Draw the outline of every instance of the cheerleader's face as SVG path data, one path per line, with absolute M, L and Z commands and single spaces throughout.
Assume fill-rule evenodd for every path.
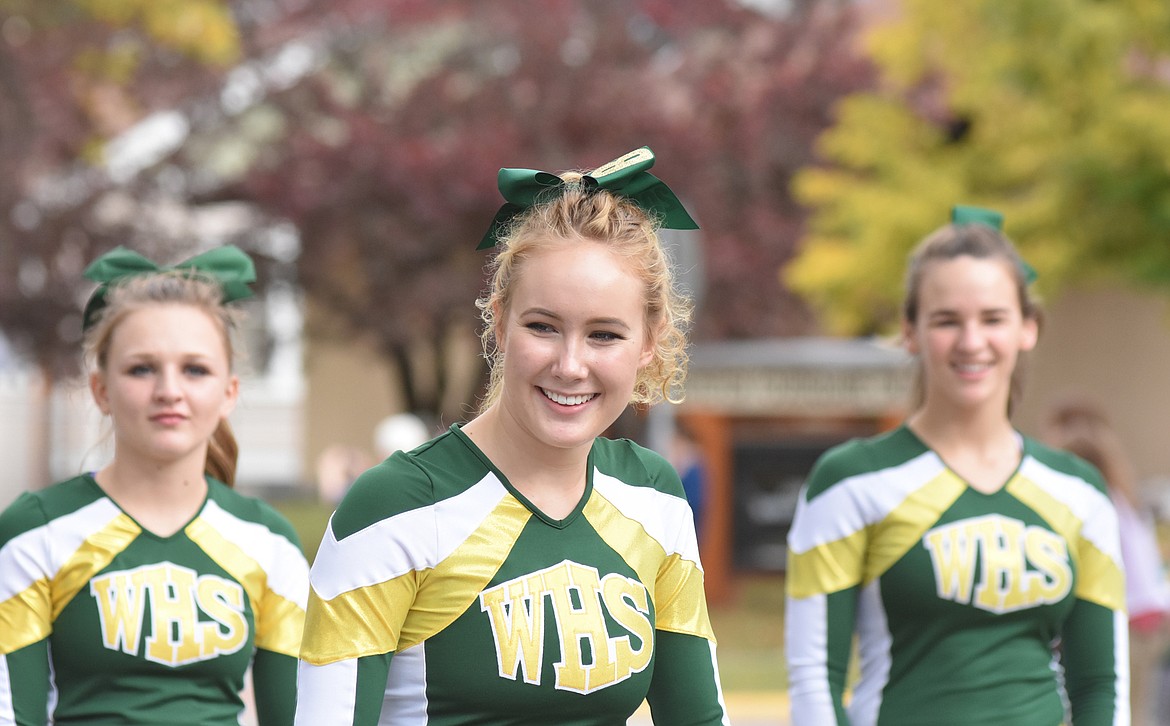
M 201 471 L 210 437 L 221 419 L 227 417 L 233 409 L 238 395 L 238 379 L 231 373 L 226 340 L 218 322 L 200 308 L 182 304 L 167 304 L 133 311 L 117 324 L 110 338 L 105 369 L 91 375 L 91 389 L 98 407 L 112 419 L 116 457 L 129 457 L 159 466 L 187 460 Z
M 1036 320 L 1022 316 L 1016 282 L 1007 262 L 1001 259 L 965 256 L 931 262 L 924 270 L 919 293 L 918 320 L 905 325 L 904 334 L 909 351 L 920 358 L 923 368 L 926 405 L 966 409 L 986 405 L 1005 411 L 1011 388 L 1012 375 L 1021 352 L 1031 350 L 1037 342 L 1038 328 Z
M 529 442 L 563 449 L 587 447 L 614 422 L 630 402 L 639 370 L 652 361 L 653 349 L 646 325 L 644 285 L 627 267 L 623 261 L 599 243 L 579 239 L 541 248 L 526 260 L 514 282 L 509 308 L 500 315 L 497 342 L 503 353 L 503 374 L 499 407 L 506 423 Z

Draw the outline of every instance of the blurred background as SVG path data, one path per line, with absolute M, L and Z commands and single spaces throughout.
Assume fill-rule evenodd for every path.
M 334 501 L 362 467 L 470 415 L 484 380 L 473 301 L 482 287 L 485 256 L 474 249 L 500 203 L 494 177 L 500 165 L 556 170 L 594 167 L 644 144 L 659 157 L 654 171 L 678 193 L 703 229 L 666 233 L 683 283 L 699 305 L 685 403 L 629 413 L 614 429 L 668 454 L 690 478 L 728 689 L 780 695 L 784 540 L 799 486 L 815 457 L 832 444 L 894 426 L 906 412 L 910 372 L 896 336 L 902 272 L 908 250 L 961 203 L 995 207 L 1032 267 L 1047 312 L 1016 425 L 1033 434 L 1052 404 L 1073 394 L 1101 402 L 1124 437 L 1147 501 L 1170 512 L 1170 149 L 1170 6 L 1162 0 L 969 0 L 493 0 L 0 0 L 0 457 L 0 507 L 21 492 L 102 465 L 109 444 L 80 374 L 80 310 L 92 287 L 80 277 L 87 262 L 118 243 L 169 262 L 230 241 L 257 258 L 261 280 L 244 335 L 247 357 L 241 405 L 232 418 L 241 446 L 240 487 L 275 501 L 297 523 L 311 557 Z

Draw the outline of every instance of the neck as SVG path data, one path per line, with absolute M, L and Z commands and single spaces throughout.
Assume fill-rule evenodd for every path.
M 580 446 L 565 448 L 551 446 L 537 440 L 521 427 L 514 424 L 508 413 L 496 404 L 464 426 L 463 430 L 504 474 L 509 475 L 511 471 L 528 471 L 555 470 L 560 471 L 584 468 L 592 445 L 592 441 Z
M 492 462 L 514 488 L 543 512 L 554 519 L 562 519 L 575 508 L 584 492 L 586 481 L 586 466 L 591 445 L 562 449 L 539 444 L 527 436 L 505 425 L 502 419 L 507 415 L 497 405 L 489 409 L 463 427 L 463 431 Z
M 207 491 L 207 484 L 203 474 L 202 459 L 163 464 L 117 455 L 112 462 L 97 473 L 95 478 L 104 492 L 143 527 L 162 536 L 173 534 L 194 516 L 204 502 Z
M 965 445 L 974 446 L 1002 441 L 1006 435 L 1014 436 L 1014 429 L 1004 410 L 985 407 L 971 410 L 941 410 L 936 406 L 925 405 L 910 416 L 907 422 L 911 429 L 925 439 L 944 441 L 964 442 Z
M 939 412 L 927 407 L 909 417 L 907 424 L 920 439 L 943 460 L 946 466 L 977 490 L 989 494 L 1002 488 L 1019 465 L 1021 452 L 1015 432 L 1006 414 L 986 415 Z

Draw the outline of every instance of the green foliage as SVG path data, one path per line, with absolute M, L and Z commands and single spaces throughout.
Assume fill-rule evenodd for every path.
M 836 123 L 817 143 L 824 165 L 804 169 L 794 181 L 795 194 L 812 212 L 804 249 L 782 275 L 821 312 L 826 327 L 843 334 L 891 331 L 896 324 L 905 257 L 919 239 L 946 222 L 953 203 L 993 206 L 1006 214 L 1005 229 L 1040 275 L 1039 292 L 1050 295 L 1072 281 L 1104 276 L 1170 287 L 1170 6 L 1162 0 L 973 0 L 961 3 L 904 0 L 896 20 L 872 27 L 865 44 L 883 79 L 877 91 L 853 95 L 839 106 Z

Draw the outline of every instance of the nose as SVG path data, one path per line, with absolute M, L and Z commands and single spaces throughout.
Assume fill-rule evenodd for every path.
M 179 385 L 179 376 L 178 372 L 164 366 L 155 378 L 154 395 L 155 399 L 162 402 L 172 402 L 178 400 L 181 396 L 181 389 Z
M 981 325 L 976 320 L 963 324 L 958 345 L 961 350 L 977 350 L 981 349 L 985 341 L 985 336 Z
M 586 376 L 588 368 L 585 357 L 585 351 L 581 342 L 565 338 L 559 347 L 554 367 L 554 372 L 558 377 L 568 380 L 577 380 Z

